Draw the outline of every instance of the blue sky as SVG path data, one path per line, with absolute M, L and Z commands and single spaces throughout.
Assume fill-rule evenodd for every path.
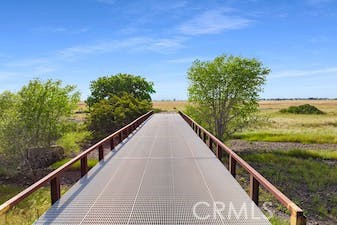
M 117 0 L 47 0 L 19 1 L 0 1 L 0 92 L 6 90 L 17 91 L 32 78 L 46 79 L 50 78 L 63 80 L 67 84 L 76 84 L 81 92 L 83 100 L 89 93 L 89 83 L 100 76 L 116 74 L 120 72 L 141 75 L 154 82 L 157 93 L 153 95 L 153 99 L 187 99 L 187 85 L 186 72 L 194 59 L 209 60 L 223 53 L 257 58 L 272 70 L 261 96 L 266 98 L 289 97 L 337 97 L 337 1 L 331 0 L 283 0 L 175 1 L 155 1 L 147 0 L 139 1 Z

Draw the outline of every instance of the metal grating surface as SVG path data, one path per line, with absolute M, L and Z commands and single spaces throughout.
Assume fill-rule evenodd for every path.
M 170 224 L 216 224 L 265 225 L 270 224 L 259 209 L 255 206 L 246 193 L 215 156 L 178 114 L 155 114 L 126 140 L 105 157 L 105 159 L 92 169 L 43 215 L 34 224 Z M 214 217 L 213 202 L 223 202 L 226 208 L 221 213 L 222 217 L 218 215 Z M 207 202 L 211 206 L 201 205 L 196 210 L 198 217 L 205 217 L 205 219 L 199 219 L 193 215 L 193 206 L 199 202 Z M 228 210 L 230 205 L 236 209 L 237 214 Z M 240 209 L 245 205 L 247 210 L 240 214 Z

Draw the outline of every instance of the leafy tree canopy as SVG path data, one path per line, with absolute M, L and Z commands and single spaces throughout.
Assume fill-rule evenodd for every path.
M 150 110 L 152 106 L 151 102 L 147 100 L 141 100 L 128 93 L 124 93 L 120 96 L 116 95 L 112 96 L 107 99 L 104 99 L 99 102 L 94 104 L 91 109 L 90 116 L 88 121 L 89 125 L 89 129 L 93 131 L 96 138 L 100 139 L 110 134 L 119 129 Z
M 23 163 L 32 169 L 32 163 L 29 159 L 29 150 L 36 148 L 49 148 L 63 135 L 71 128 L 73 127 L 70 123 L 69 118 L 80 99 L 80 94 L 75 90 L 75 86 L 68 85 L 63 87 L 61 81 L 48 80 L 45 82 L 38 80 L 32 80 L 17 93 L 13 93 L 6 91 L 0 94 L 0 149 L 14 162 Z
M 101 77 L 96 80 L 91 82 L 90 88 L 91 92 L 91 96 L 87 98 L 87 103 L 90 107 L 102 100 L 116 95 L 120 97 L 125 93 L 131 94 L 136 98 L 140 100 L 144 100 L 151 101 L 151 97 L 150 94 L 155 93 L 152 82 L 146 81 L 146 79 L 142 77 L 129 74 L 124 74 L 120 73 L 112 76 L 107 76 Z
M 222 55 L 211 61 L 202 61 L 198 60 L 194 61 L 188 72 L 188 79 L 190 83 L 188 90 L 189 100 L 192 104 L 188 108 L 187 112 L 209 129 L 220 139 L 226 139 L 237 130 L 245 126 L 254 117 L 254 113 L 258 110 L 258 97 L 264 83 L 266 75 L 270 72 L 269 68 L 263 67 L 262 63 L 256 59 L 251 59 L 229 55 Z

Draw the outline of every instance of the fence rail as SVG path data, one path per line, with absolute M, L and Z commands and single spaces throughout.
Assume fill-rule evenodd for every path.
M 19 203 L 31 194 L 48 183 L 49 181 L 50 185 L 51 203 L 54 204 L 61 196 L 61 178 L 64 172 L 70 168 L 73 164 L 80 160 L 81 177 L 85 176 L 88 171 L 88 154 L 96 150 L 98 151 L 98 157 L 100 162 L 104 157 L 104 153 L 103 144 L 110 143 L 110 149 L 113 150 L 115 146 L 122 142 L 126 138 L 139 126 L 154 113 L 150 111 L 114 133 L 92 146 L 75 157 L 68 162 L 52 172 L 47 175 L 38 181 L 4 203 L 0 207 L 0 215 L 6 213 L 9 209 L 13 207 Z
M 303 213 L 303 210 L 300 208 L 272 184 L 252 167 L 245 161 L 233 151 L 209 132 L 184 113 L 180 111 L 178 112 L 183 118 L 192 128 L 205 143 L 208 144 L 209 148 L 213 151 L 213 146 L 215 146 L 215 153 L 217 157 L 221 160 L 223 157 L 223 153 L 226 152 L 228 156 L 228 168 L 233 177 L 237 176 L 236 175 L 236 168 L 238 164 L 248 172 L 250 176 L 249 194 L 254 203 L 258 206 L 259 198 L 259 186 L 261 185 L 267 190 L 282 204 L 289 210 L 291 214 L 290 219 L 290 225 L 306 225 L 306 218 Z

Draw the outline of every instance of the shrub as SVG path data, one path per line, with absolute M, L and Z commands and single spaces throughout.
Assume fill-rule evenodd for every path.
M 125 93 L 120 97 L 116 95 L 111 97 L 107 99 L 102 100 L 91 107 L 91 111 L 90 116 L 88 120 L 88 126 L 91 131 L 93 131 L 94 138 L 98 140 L 103 138 L 131 122 L 135 119 L 147 112 L 152 108 L 152 102 L 145 100 L 140 100 L 132 96 L 132 94 Z
M 90 138 L 91 133 L 88 131 L 78 131 L 76 132 L 70 132 L 65 134 L 58 140 L 57 140 L 56 144 L 60 146 L 64 149 L 65 154 L 68 155 L 75 153 L 78 153 L 81 149 L 81 148 L 80 144 L 84 142 Z
M 288 107 L 290 108 L 285 109 L 281 109 L 280 112 L 283 113 L 303 114 L 323 114 L 325 113 L 314 106 L 309 104 L 303 104 L 305 105 L 293 106 Z
M 71 158 L 65 158 L 65 159 L 58 161 L 52 164 L 49 168 L 53 169 L 54 170 L 65 164 L 71 160 Z M 90 169 L 94 167 L 98 162 L 98 159 L 90 158 L 88 158 L 88 168 Z M 80 170 L 81 166 L 80 164 L 80 160 L 70 166 L 69 170 L 72 171 L 76 171 Z

